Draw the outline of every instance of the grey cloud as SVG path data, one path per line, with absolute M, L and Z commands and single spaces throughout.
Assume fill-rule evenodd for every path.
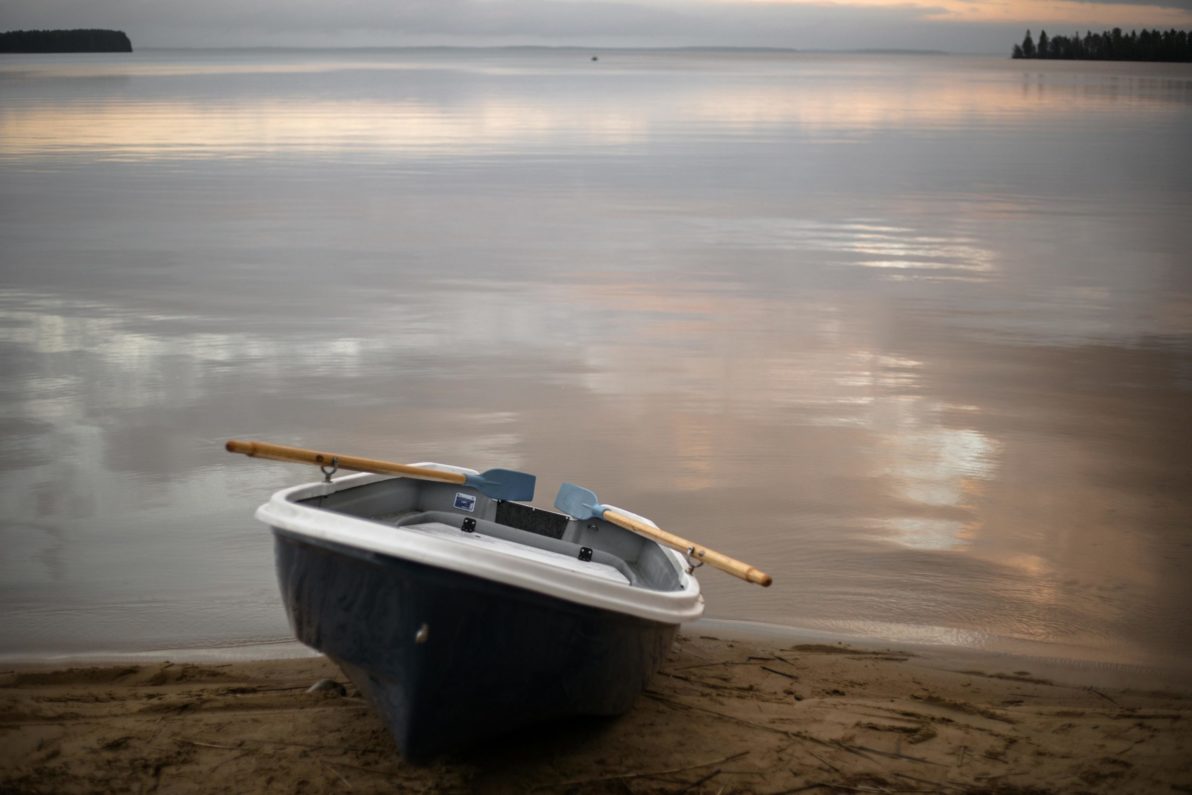
M 696 2 L 561 0 L 342 0 L 336 3 L 296 3 L 285 0 L 158 0 L 149 4 L 141 0 L 0 0 L 0 17 L 7 27 L 111 27 L 126 30 L 137 46 L 242 46 L 265 45 L 332 46 L 487 45 L 536 44 L 595 46 L 754 46 L 824 49 L 897 48 L 1002 53 L 1020 39 L 1025 26 L 945 22 L 929 19 L 935 8 L 925 4 L 878 8 L 831 4 Z M 1189 6 L 1192 0 L 1160 0 L 1170 5 Z
M 393 2 L 378 0 L 344 0 L 334 3 L 293 3 L 286 0 L 209 0 L 199 4 L 183 0 L 160 0 L 151 4 L 135 0 L 108 0 L 102 3 L 83 0 L 11 0 L 0 3 L 0 19 L 6 20 L 5 27 L 82 27 L 101 26 L 152 30 L 165 33 L 171 38 L 195 38 L 219 33 L 234 37 L 258 33 L 299 35 L 373 32 L 378 36 L 530 36 L 617 35 L 636 29 L 663 30 L 681 20 L 675 13 L 647 3 L 537 2 L 530 0 L 448 0 Z

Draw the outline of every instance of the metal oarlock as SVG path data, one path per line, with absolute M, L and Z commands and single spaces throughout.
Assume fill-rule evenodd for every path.
M 698 568 L 704 565 L 704 561 L 696 556 L 695 550 L 695 546 L 689 546 L 685 553 L 686 562 L 688 563 L 687 574 L 692 574 L 696 568 Z
M 329 483 L 332 481 L 332 476 L 338 471 L 339 467 L 338 458 L 333 457 L 330 462 L 329 466 L 324 465 L 319 467 L 324 476 L 324 482 Z

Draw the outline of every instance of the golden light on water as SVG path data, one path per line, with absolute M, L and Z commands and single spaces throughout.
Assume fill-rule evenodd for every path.
M 563 135 L 610 145 L 633 139 L 642 120 L 620 113 L 601 114 L 599 118 L 552 112 L 529 105 L 485 101 L 463 113 L 417 102 L 371 102 L 329 101 L 306 103 L 299 114 L 282 101 L 253 106 L 224 107 L 182 103 L 132 103 L 41 105 L 0 110 L 0 155 L 15 157 L 50 157 L 87 154 L 122 160 L 216 157 L 246 158 L 288 151 L 307 155 L 366 150 L 427 155 L 439 153 L 484 153 L 507 147 L 532 147 L 546 137 Z
M 653 140 L 681 143 L 685 128 L 722 128 L 726 134 L 797 136 L 819 142 L 849 144 L 885 130 L 1009 124 L 1020 118 L 1065 120 L 1077 109 L 1084 113 L 1111 112 L 1127 101 L 1139 112 L 1171 113 L 1171 104 L 1148 98 L 1146 90 L 1105 92 L 1062 81 L 985 80 L 958 87 L 955 81 L 917 79 L 908 87 L 896 70 L 883 77 L 881 65 L 868 67 L 880 79 L 860 81 L 845 78 L 811 89 L 797 78 L 805 66 L 794 60 L 772 80 L 745 88 L 713 84 L 645 97 L 636 102 L 560 102 L 559 97 L 478 97 L 458 106 L 411 100 L 307 100 L 299 113 L 285 101 L 273 99 L 260 103 L 105 101 L 39 102 L 33 98 L 0 106 L 0 158 L 98 157 L 123 161 L 232 157 L 240 159 L 281 154 L 334 156 L 347 153 L 391 156 L 488 155 L 552 147 L 623 147 Z

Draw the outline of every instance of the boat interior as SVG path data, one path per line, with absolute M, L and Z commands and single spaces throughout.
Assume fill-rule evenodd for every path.
M 297 500 L 299 504 L 371 521 L 402 530 L 441 537 L 468 536 L 487 545 L 493 551 L 523 558 L 532 558 L 574 571 L 648 590 L 673 591 L 683 590 L 682 568 L 675 556 L 653 541 L 598 518 L 580 519 L 513 501 L 492 499 L 470 487 L 403 477 L 396 477 L 354 485 L 350 479 L 335 482 L 339 487 L 325 495 Z

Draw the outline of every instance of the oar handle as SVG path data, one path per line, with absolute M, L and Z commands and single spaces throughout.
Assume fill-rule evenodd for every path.
M 602 518 L 606 521 L 648 537 L 673 548 L 684 552 L 696 559 L 752 583 L 767 587 L 773 582 L 769 575 L 750 565 L 700 545 L 610 508 L 604 508 Z
M 465 474 L 403 464 L 356 456 L 338 454 L 259 441 L 246 441 L 232 439 L 224 445 L 229 452 L 273 460 L 309 463 L 321 466 L 335 466 L 340 469 L 387 474 L 403 475 L 458 484 L 465 484 L 467 480 Z

